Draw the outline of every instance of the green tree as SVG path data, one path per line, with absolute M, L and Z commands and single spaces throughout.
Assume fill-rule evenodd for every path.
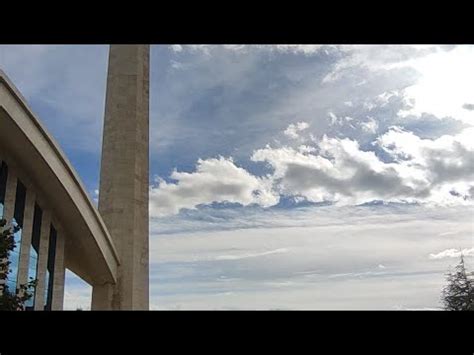
M 442 292 L 442 299 L 445 310 L 456 311 L 474 311 L 474 280 L 467 275 L 463 256 L 461 253 L 461 259 L 459 263 L 452 272 L 447 273 L 447 281 L 448 283 L 444 288 Z
M 7 221 L 4 219 L 0 219 L 0 310 L 15 311 L 25 310 L 25 302 L 29 300 L 32 296 L 38 280 L 32 280 L 26 284 L 19 285 L 16 290 L 9 290 L 8 286 L 6 282 L 9 272 L 10 261 L 9 260 L 10 252 L 14 250 L 15 246 L 14 234 L 18 231 L 18 227 L 7 226 Z

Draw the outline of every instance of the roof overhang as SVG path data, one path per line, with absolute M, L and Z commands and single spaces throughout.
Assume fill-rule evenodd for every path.
M 98 211 L 86 191 L 78 175 L 58 145 L 26 103 L 26 101 L 4 73 L 0 69 L 0 146 L 11 156 L 34 183 L 35 188 L 40 190 L 53 214 L 60 222 L 65 233 L 66 242 L 65 259 L 65 266 L 92 285 L 108 282 L 116 282 L 119 262 L 118 254 L 111 237 Z

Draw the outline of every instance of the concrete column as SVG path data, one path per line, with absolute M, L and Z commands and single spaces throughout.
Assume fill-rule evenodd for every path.
M 49 239 L 51 222 L 51 210 L 43 210 L 39 250 L 38 263 L 38 268 L 37 275 L 38 281 L 34 305 L 34 310 L 44 310 L 45 298 L 45 287 L 46 275 L 48 252 Z
M 12 224 L 11 223 L 14 213 L 16 195 L 17 181 L 17 177 L 13 169 L 8 164 L 8 174 L 7 178 L 5 196 L 3 217 L 7 222 L 6 228 L 7 227 Z M 0 285 L 3 294 L 4 285 L 6 281 L 2 281 Z
M 15 182 L 14 186 L 13 187 L 11 183 L 9 187 L 9 183 L 10 179 L 9 180 L 10 173 L 7 177 L 6 187 L 5 192 L 5 197 L 4 206 L 6 206 L 7 202 L 12 199 L 15 200 L 16 188 L 16 178 L 15 178 L 10 181 Z M 3 293 L 4 287 L 6 280 L 0 280 L 0 295 L 4 294 Z M 7 218 L 7 214 L 4 208 L 4 215 L 0 215 L 0 219 L 6 219 L 7 221 L 12 220 Z M 4 157 L 1 151 L 0 153 L 0 162 L 4 161 Z M 10 208 L 8 212 L 9 214 L 13 215 L 13 209 Z M 13 192 L 13 196 L 9 196 L 9 194 L 11 195 Z
M 117 285 L 106 283 L 104 284 L 97 284 L 93 285 L 92 299 L 91 310 L 107 310 L 120 309 L 120 304 L 114 303 L 117 298 L 114 299 L 114 293 Z
M 30 281 L 28 278 L 28 270 L 29 264 L 31 243 L 33 222 L 35 202 L 36 195 L 33 191 L 32 187 L 28 186 L 26 192 L 26 197 L 24 214 L 23 225 L 22 237 L 20 250 L 20 254 L 18 276 L 18 285 L 25 284 Z
M 149 165 L 149 45 L 110 45 L 109 59 L 100 180 L 99 211 L 111 235 L 120 256 L 121 263 L 118 269 L 118 281 L 116 285 L 93 285 L 92 309 L 107 309 L 140 310 L 149 308 L 148 216 Z
M 11 223 L 14 215 L 15 202 L 16 196 L 17 180 L 17 176 L 14 170 L 8 164 L 8 175 L 7 179 L 5 195 L 4 214 L 3 218 L 7 220 L 7 223 Z
M 65 275 L 64 257 L 65 243 L 65 237 L 63 228 L 58 227 L 57 233 L 56 250 L 55 262 L 54 277 L 54 283 L 52 303 L 52 310 L 62 310 L 63 308 L 64 293 Z

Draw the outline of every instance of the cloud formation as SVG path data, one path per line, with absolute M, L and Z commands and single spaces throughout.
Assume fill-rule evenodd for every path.
M 454 198 L 456 202 L 472 199 L 471 191 L 474 184 L 474 127 L 464 129 L 461 133 L 452 136 L 446 135 L 436 139 L 421 139 L 412 133 L 395 128 L 378 138 L 377 142 L 382 149 L 389 154 L 400 167 L 415 174 L 428 183 L 431 190 L 430 199 L 439 202 L 448 202 Z
M 285 135 L 293 139 L 298 139 L 299 137 L 299 133 L 303 131 L 309 127 L 309 124 L 306 122 L 299 122 L 295 124 L 290 124 L 284 132 Z
M 327 45 L 303 45 L 291 44 L 289 45 L 227 45 L 217 46 L 231 51 L 238 52 L 247 52 L 254 50 L 265 52 L 276 52 L 311 55 L 325 49 L 336 48 L 339 46 Z M 217 48 L 215 45 L 170 45 L 171 49 L 176 52 L 180 52 L 184 50 L 196 51 L 200 51 L 208 55 Z
M 474 104 L 465 103 L 462 107 L 467 110 L 473 111 L 474 109 Z
M 278 203 L 278 197 L 271 190 L 271 181 L 265 177 L 255 177 L 242 168 L 236 166 L 231 158 L 220 157 L 216 159 L 197 160 L 196 171 L 191 173 L 174 171 L 170 177 L 177 183 L 168 183 L 164 180 L 160 180 L 157 187 L 150 188 L 150 216 L 160 216 L 164 214 L 176 213 L 182 208 L 193 208 L 198 205 L 216 202 L 224 202 L 239 203 L 245 206 L 254 203 L 264 206 L 270 206 Z
M 430 259 L 436 259 L 455 258 L 459 258 L 462 254 L 464 257 L 473 256 L 474 256 L 474 248 L 470 248 L 470 249 L 467 248 L 460 250 L 452 248 L 451 249 L 447 249 L 441 252 L 433 254 L 430 254 Z
M 278 248 L 280 249 L 271 250 L 258 253 L 250 253 L 234 255 L 220 255 L 215 258 L 215 260 L 237 260 L 242 259 L 259 257 L 273 254 L 284 253 L 285 253 L 289 250 L 285 248 Z
M 472 207 L 431 208 L 427 206 L 408 206 L 384 205 L 357 207 L 308 207 L 292 210 L 268 208 L 243 207 L 236 212 L 234 208 L 216 209 L 199 208 L 197 212 L 210 218 L 199 220 L 190 215 L 182 215 L 176 219 L 163 218 L 152 221 L 150 243 L 151 269 L 151 303 L 155 309 L 380 309 L 440 307 L 439 292 L 445 283 L 444 273 L 458 262 L 456 258 L 431 259 L 428 254 L 456 247 L 466 249 L 472 248 Z M 467 269 L 472 270 L 473 257 L 465 258 Z M 458 232 L 454 235 L 446 235 L 454 229 Z M 211 223 L 217 229 L 209 229 Z
M 380 200 L 387 202 L 431 203 L 444 204 L 472 204 L 474 187 L 474 127 L 466 128 L 456 135 L 445 135 L 435 139 L 423 139 L 410 132 L 397 127 L 392 127 L 372 142 L 372 150 L 363 150 L 357 141 L 346 138 L 337 138 L 324 135 L 321 140 L 308 145 L 293 146 L 283 145 L 275 149 L 269 145 L 254 152 L 251 157 L 252 162 L 267 164 L 272 173 L 259 177 L 236 165 L 231 158 L 199 160 L 195 172 L 189 173 L 174 172 L 171 177 L 177 183 L 161 181 L 158 186 L 151 189 L 151 215 L 161 215 L 178 212 L 183 208 L 193 208 L 200 204 L 209 204 L 213 202 L 229 202 L 244 205 L 256 204 L 267 207 L 277 204 L 282 196 L 292 196 L 314 202 L 326 202 L 355 205 Z M 298 134 L 309 127 L 304 121 L 288 126 L 284 133 L 298 139 Z M 384 160 L 378 155 L 385 153 Z

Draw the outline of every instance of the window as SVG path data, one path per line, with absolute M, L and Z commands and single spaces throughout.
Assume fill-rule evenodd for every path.
M 7 278 L 7 285 L 10 292 L 16 292 L 17 281 L 20 253 L 21 242 L 23 223 L 25 202 L 26 198 L 26 189 L 24 185 L 18 179 L 17 183 L 15 203 L 14 216 L 12 223 L 13 226 L 19 227 L 18 231 L 14 235 L 15 244 L 15 248 L 11 251 L 10 256 L 10 272 Z
M 35 205 L 32 232 L 31 244 L 29 256 L 28 277 L 29 280 L 37 278 L 39 250 L 41 232 L 42 214 L 42 210 L 36 203 Z M 34 310 L 34 302 L 36 294 L 36 290 L 35 288 L 34 293 L 30 299 L 25 303 L 26 310 Z
M 52 306 L 52 301 L 54 282 L 54 275 L 55 259 L 56 245 L 57 231 L 51 223 L 50 231 L 48 251 L 48 257 L 46 274 L 45 293 L 45 303 L 44 310 L 51 310 Z

